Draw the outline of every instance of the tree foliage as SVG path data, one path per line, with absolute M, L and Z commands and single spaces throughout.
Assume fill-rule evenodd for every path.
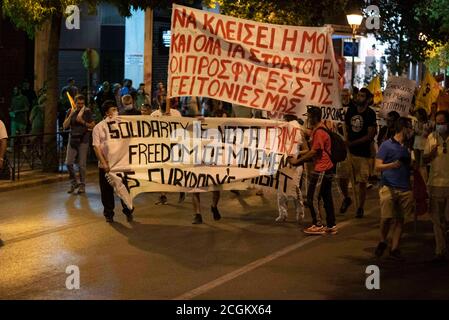
M 323 0 L 319 1 L 313 0 L 289 1 L 281 0 L 268 0 L 264 1 L 256 0 L 218 0 L 221 12 L 226 15 L 263 22 L 276 24 L 310 26 L 321 26 L 327 23 L 328 19 L 337 16 L 345 15 L 344 9 L 356 5 L 360 5 L 360 1 L 348 0 Z
M 374 32 L 377 39 L 387 45 L 386 53 L 388 57 L 387 63 L 389 68 L 392 73 L 400 75 L 405 71 L 409 64 L 424 61 L 429 51 L 435 45 L 447 40 L 448 35 L 444 29 L 444 24 L 435 10 L 438 2 L 447 4 L 448 0 L 380 0 L 373 3 L 379 7 L 381 23 L 380 29 Z

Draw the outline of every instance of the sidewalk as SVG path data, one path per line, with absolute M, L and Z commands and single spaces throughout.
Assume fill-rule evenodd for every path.
M 20 172 L 20 180 L 10 181 L 12 180 L 0 180 L 0 192 L 8 191 L 13 190 L 30 187 L 37 186 L 43 184 L 47 184 L 64 181 L 69 181 L 68 173 L 52 173 L 42 172 L 42 170 L 31 170 L 31 171 Z M 87 164 L 86 176 L 92 176 L 98 174 L 98 168 L 96 164 Z

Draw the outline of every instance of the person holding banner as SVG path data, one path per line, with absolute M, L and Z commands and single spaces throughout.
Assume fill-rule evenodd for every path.
M 367 88 L 363 88 L 358 91 L 356 102 L 356 107 L 348 110 L 345 116 L 345 121 L 347 136 L 347 142 L 350 154 L 346 160 L 339 165 L 337 174 L 340 180 L 340 185 L 344 198 L 343 202 L 340 209 L 340 213 L 345 213 L 352 203 L 348 190 L 349 179 L 346 177 L 354 176 L 354 182 L 359 186 L 351 186 L 357 189 L 359 194 L 356 200 L 358 206 L 356 214 L 357 219 L 364 217 L 364 207 L 366 196 L 367 185 L 370 173 L 370 160 L 372 156 L 372 146 L 376 135 L 377 127 L 376 112 L 369 106 L 372 99 L 372 94 Z
M 68 111 L 66 118 L 63 124 L 63 128 L 71 130 L 67 147 L 66 163 L 71 181 L 71 186 L 68 193 L 74 193 L 77 188 L 79 194 L 85 193 L 86 164 L 90 138 L 90 131 L 95 125 L 93 119 L 91 110 L 85 106 L 85 97 L 82 95 L 77 95 L 74 101 L 75 105 Z M 78 182 L 74 168 L 75 160 L 78 159 L 79 172 L 80 178 L 79 182 Z
M 449 154 L 448 150 L 449 136 L 449 111 L 440 111 L 436 113 L 436 131 L 430 134 L 426 141 L 423 159 L 425 164 L 430 164 L 430 172 L 428 182 L 430 197 L 430 210 L 433 226 L 436 246 L 434 262 L 438 263 L 443 262 L 447 262 L 447 229 L 449 218 Z
M 110 170 L 110 168 L 107 160 L 109 151 L 106 143 L 110 137 L 109 132 L 108 123 L 109 123 L 118 117 L 118 108 L 113 100 L 106 100 L 102 106 L 102 113 L 106 115 L 106 117 L 94 127 L 92 132 L 93 138 L 93 148 L 98 160 L 99 172 L 99 182 L 101 195 L 101 199 L 104 209 L 104 215 L 108 223 L 113 223 L 115 201 L 114 200 L 114 189 L 108 181 L 106 175 Z M 129 222 L 133 221 L 133 210 L 128 209 L 122 200 L 123 212 L 127 218 L 128 223 Z
M 410 119 L 402 117 L 395 123 L 395 133 L 394 137 L 384 142 L 377 153 L 375 167 L 377 171 L 381 172 L 381 187 L 379 191 L 381 213 L 380 232 L 380 241 L 375 251 L 375 255 L 380 259 L 388 246 L 387 239 L 391 226 L 392 228 L 392 241 L 390 253 L 390 258 L 394 260 L 403 260 L 402 256 L 399 249 L 400 240 L 405 219 L 410 218 L 413 213 L 414 203 L 413 194 L 410 181 L 411 171 L 411 155 L 407 145 L 413 135 L 413 129 Z
M 307 202 L 312 218 L 312 226 L 303 231 L 307 234 L 315 235 L 330 234 L 336 234 L 337 232 L 333 202 L 332 191 L 332 178 L 335 173 L 335 167 L 331 159 L 331 139 L 327 129 L 322 120 L 322 111 L 320 107 L 311 106 L 307 111 L 307 117 L 309 125 L 312 129 L 311 138 L 311 146 L 309 151 L 298 158 L 289 158 L 289 163 L 295 166 L 303 165 L 306 162 L 313 159 L 313 171 L 309 179 L 309 184 L 307 194 Z M 317 215 L 319 212 L 319 198 L 323 199 L 324 206 L 326 214 L 326 229 L 319 221 Z
M 167 109 L 167 105 L 166 100 L 163 101 L 157 104 L 159 108 L 150 114 L 151 117 L 172 116 L 178 117 L 182 117 L 181 113 L 178 110 L 169 108 L 168 112 Z M 166 194 L 167 193 L 161 192 L 159 199 L 156 203 L 156 206 L 160 204 L 164 205 L 168 203 L 168 200 Z M 185 193 L 181 193 L 179 199 L 179 203 L 183 202 L 185 198 Z

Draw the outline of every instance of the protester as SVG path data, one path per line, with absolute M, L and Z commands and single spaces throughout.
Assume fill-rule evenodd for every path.
M 101 112 L 103 112 L 101 107 L 105 101 L 110 100 L 115 100 L 115 96 L 108 81 L 104 81 L 100 89 L 96 95 L 95 94 L 94 100 L 96 104 L 100 109 L 101 114 L 103 118 L 105 115 Z
M 167 106 L 166 101 L 164 101 L 159 105 L 159 109 L 158 109 L 154 111 L 149 115 L 152 117 L 171 116 L 178 117 L 182 117 L 181 113 L 179 111 L 175 109 L 170 109 L 167 113 Z M 167 198 L 166 193 L 162 192 L 161 191 L 159 199 L 156 203 L 157 205 L 161 204 L 164 205 L 168 203 L 168 199 Z M 185 197 L 185 193 L 181 193 L 179 202 L 183 201 Z
M 155 92 L 153 101 L 155 106 L 158 106 L 162 104 L 162 102 L 166 100 L 167 93 L 163 83 L 162 82 L 158 82 L 156 91 Z
M 151 115 L 152 111 L 152 108 L 150 104 L 144 104 L 141 108 L 140 110 L 142 115 Z
M 164 101 L 159 105 L 159 109 L 156 110 L 151 113 L 151 116 L 154 117 L 167 116 L 182 117 L 181 113 L 178 110 L 170 108 L 168 112 L 167 111 L 167 105 L 165 101 Z
M 44 132 L 44 104 L 46 101 L 46 94 L 42 94 L 38 99 L 36 104 L 31 111 L 30 115 L 31 129 L 31 134 L 35 135 L 40 134 Z
M 340 213 L 345 213 L 352 203 L 352 199 L 349 196 L 348 185 L 350 176 L 354 174 L 354 179 L 357 186 L 351 186 L 358 189 L 359 196 L 359 200 L 356 217 L 361 219 L 364 215 L 364 207 L 366 196 L 367 185 L 370 174 L 370 159 L 372 156 L 372 146 L 377 130 L 376 115 L 369 105 L 372 100 L 372 94 L 367 88 L 361 88 L 358 93 L 356 103 L 356 107 L 348 110 L 345 116 L 345 122 L 347 133 L 347 142 L 350 154 L 346 161 L 339 164 L 338 172 L 340 187 L 344 197 L 343 202 L 340 209 Z
M 201 106 L 201 102 L 199 97 L 192 96 L 192 97 L 184 96 L 186 97 L 181 97 L 180 101 L 181 105 L 181 112 L 183 116 L 193 117 L 201 115 L 200 114 Z
M 27 115 L 28 110 L 29 112 L 29 105 L 28 100 L 22 93 L 21 89 L 17 87 L 13 87 L 13 95 L 11 103 L 10 111 L 11 123 L 11 136 L 19 135 L 21 134 L 25 134 L 28 120 Z
M 5 164 L 5 158 L 7 146 L 7 141 L 8 137 L 6 128 L 3 122 L 3 121 L 0 120 L 0 170 L 4 168 Z
M 109 125 L 115 125 L 118 114 L 118 108 L 113 100 L 106 100 L 102 106 L 102 112 L 106 115 L 105 119 L 98 123 L 94 128 L 92 133 L 93 137 L 93 147 L 98 160 L 99 172 L 99 180 L 101 199 L 104 209 L 104 215 L 108 224 L 113 222 L 115 202 L 114 201 L 114 189 L 108 181 L 106 175 L 111 170 L 107 159 L 110 151 L 107 147 L 107 142 L 110 138 L 109 129 Z M 122 202 L 123 212 L 127 218 L 128 222 L 133 222 L 133 211 L 127 208 L 123 201 Z
M 90 138 L 90 130 L 96 125 L 92 118 L 92 113 L 90 109 L 85 106 L 85 97 L 81 95 L 77 95 L 75 98 L 76 109 L 71 108 L 68 112 L 62 127 L 66 130 L 71 129 L 67 149 L 66 163 L 71 181 L 71 186 L 68 193 L 74 193 L 78 188 L 78 194 L 85 193 L 86 171 L 86 164 Z M 79 183 L 74 168 L 75 160 L 78 159 L 79 175 Z
M 399 113 L 395 111 L 392 111 L 387 114 L 386 121 L 386 125 L 381 127 L 377 136 L 377 140 L 378 148 L 384 142 L 390 139 L 394 136 L 395 132 L 395 124 L 396 122 L 400 117 Z
M 126 95 L 132 95 L 136 93 L 136 89 L 132 87 L 132 80 L 130 79 L 124 79 L 123 81 L 123 85 L 120 90 L 120 96 L 122 97 Z
M 135 108 L 135 105 L 133 97 L 129 94 L 125 94 L 127 95 L 122 96 L 121 101 L 123 106 L 123 110 L 121 113 L 120 111 L 120 115 L 141 115 L 141 112 Z
M 281 222 L 285 221 L 288 217 L 288 200 L 293 200 L 295 208 L 296 216 L 296 220 L 298 223 L 302 223 L 304 216 L 304 203 L 302 194 L 300 186 L 302 178 L 304 166 L 296 166 L 295 175 L 293 178 L 292 176 L 293 181 L 298 181 L 298 185 L 294 186 L 295 188 L 295 196 L 288 195 L 282 191 L 278 189 L 277 196 L 279 216 L 276 219 L 277 222 Z M 309 149 L 306 141 L 301 134 L 300 138 L 298 140 L 298 147 L 297 152 L 295 156 L 299 157 L 307 153 Z M 297 121 L 296 116 L 287 115 L 284 117 L 286 121 Z
M 417 167 L 419 168 L 423 166 L 423 161 L 422 157 L 426 142 L 427 138 L 432 131 L 433 126 L 431 122 L 428 118 L 427 112 L 422 108 L 420 108 L 415 111 L 415 116 L 417 120 L 414 125 L 414 141 L 413 146 L 414 156 L 416 163 Z
M 37 104 L 37 96 L 34 90 L 32 89 L 28 80 L 25 80 L 22 85 L 22 94 L 27 97 L 28 102 L 29 106 L 33 106 L 36 102 Z
M 289 159 L 290 164 L 297 166 L 301 165 L 308 161 L 313 159 L 313 172 L 309 178 L 309 184 L 307 194 L 307 202 L 312 218 L 312 226 L 303 231 L 307 234 L 336 234 L 337 232 L 333 202 L 332 191 L 332 178 L 335 173 L 335 167 L 331 159 L 331 138 L 322 120 L 322 112 L 320 107 L 308 107 L 307 114 L 309 125 L 312 129 L 311 138 L 311 148 L 307 153 L 296 159 L 292 158 Z M 319 211 L 319 198 L 323 199 L 326 216 L 326 228 L 318 221 L 317 214 Z
M 136 106 L 137 110 L 141 110 L 142 106 L 143 106 L 146 104 L 150 104 L 151 102 L 150 96 L 145 92 L 145 84 L 141 82 L 137 91 L 136 102 Z
M 413 129 L 410 119 L 402 117 L 395 123 L 395 135 L 381 145 L 376 158 L 376 170 L 381 171 L 381 187 L 379 191 L 381 215 L 380 228 L 380 241 L 375 251 L 375 255 L 380 258 L 388 246 L 387 239 L 391 226 L 392 228 L 392 241 L 390 253 L 390 258 L 397 260 L 403 260 L 399 247 L 404 223 L 405 219 L 412 215 L 414 203 L 410 180 L 411 170 L 411 156 L 406 144 L 413 136 Z
M 61 93 L 62 96 L 64 92 L 68 92 L 71 96 L 72 98 L 78 95 L 79 91 L 77 87 L 75 86 L 75 82 L 74 78 L 70 77 L 67 81 L 67 85 L 66 86 L 62 88 Z
M 428 180 L 428 184 L 430 197 L 430 212 L 432 220 L 436 245 L 434 262 L 447 262 L 447 229 L 449 218 L 449 155 L 448 151 L 449 135 L 449 111 L 440 111 L 435 114 L 436 124 L 436 131 L 430 134 L 426 141 L 423 158 L 425 163 L 430 163 L 430 171 Z

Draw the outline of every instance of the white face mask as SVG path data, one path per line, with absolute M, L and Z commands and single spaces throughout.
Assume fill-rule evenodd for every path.
M 127 105 L 124 105 L 125 110 L 129 110 L 133 109 L 133 105 L 131 104 Z

